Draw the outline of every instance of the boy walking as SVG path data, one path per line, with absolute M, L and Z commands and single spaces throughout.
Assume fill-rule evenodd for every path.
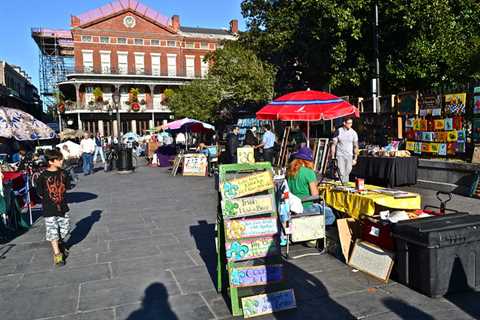
M 70 231 L 70 223 L 68 214 L 69 208 L 65 201 L 65 195 L 68 184 L 67 177 L 62 170 L 63 160 L 62 153 L 56 150 L 47 150 L 45 154 L 48 162 L 48 168 L 39 176 L 37 190 L 39 195 L 42 199 L 43 213 L 46 229 L 46 240 L 51 242 L 54 255 L 54 262 L 56 266 L 61 266 L 65 265 L 65 260 L 68 254 L 68 251 L 63 241 Z

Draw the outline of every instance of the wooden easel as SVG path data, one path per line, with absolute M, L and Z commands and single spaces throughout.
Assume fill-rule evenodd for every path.
M 288 158 L 288 140 L 290 135 L 291 129 L 290 127 L 286 127 L 284 131 L 283 137 L 281 143 L 280 151 L 277 160 L 276 158 L 275 166 L 277 167 L 281 167 L 285 166 L 286 163 Z
M 178 172 L 178 170 L 183 163 L 183 157 L 184 151 L 182 150 L 175 158 L 174 162 L 172 167 L 171 176 L 176 176 Z

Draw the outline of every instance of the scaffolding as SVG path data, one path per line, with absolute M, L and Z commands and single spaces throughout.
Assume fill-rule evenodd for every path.
M 39 47 L 39 77 L 40 93 L 45 107 L 52 107 L 55 103 L 55 96 L 58 91 L 58 83 L 67 80 L 67 74 L 74 72 L 74 46 L 71 31 L 67 30 L 58 30 L 42 28 L 32 28 L 31 33 L 32 37 Z

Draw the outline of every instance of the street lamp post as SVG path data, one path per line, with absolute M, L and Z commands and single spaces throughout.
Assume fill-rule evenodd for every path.
M 118 90 L 117 89 L 113 95 L 113 99 L 114 105 L 116 112 L 117 130 L 117 140 L 119 145 L 121 140 L 121 136 L 120 127 L 121 129 L 120 122 L 120 115 L 119 108 L 120 98 L 120 94 Z

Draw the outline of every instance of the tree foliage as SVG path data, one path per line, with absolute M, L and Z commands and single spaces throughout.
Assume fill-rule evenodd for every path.
M 242 35 L 240 41 L 255 51 L 258 55 L 278 68 L 276 91 L 283 92 L 308 87 L 325 90 L 331 89 L 340 94 L 367 94 L 370 89 L 370 80 L 374 73 L 373 55 L 374 7 L 375 0 L 243 0 L 242 12 L 247 22 L 248 31 Z M 480 48 L 480 3 L 475 0 L 385 0 L 379 2 L 380 61 L 383 92 L 396 92 L 403 89 L 424 88 L 437 85 L 460 83 L 480 78 L 478 63 Z
M 252 50 L 248 50 L 235 42 L 227 42 L 224 47 L 218 49 L 205 57 L 211 66 L 206 79 L 195 80 L 169 94 L 168 104 L 177 116 L 182 117 L 186 116 L 205 121 L 214 121 L 223 115 L 227 114 L 234 110 L 247 104 L 256 103 L 262 103 L 271 99 L 273 95 L 274 70 L 272 66 L 261 61 Z

